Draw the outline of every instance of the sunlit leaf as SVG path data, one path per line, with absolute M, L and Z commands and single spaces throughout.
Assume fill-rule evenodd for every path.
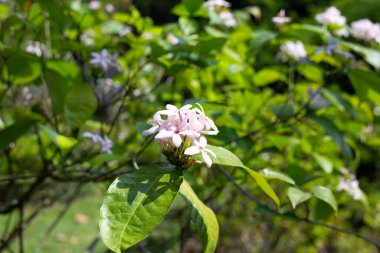
M 166 172 L 157 167 L 152 166 L 148 167 L 143 167 L 136 171 L 125 174 L 116 179 L 110 186 L 103 202 L 100 213 L 100 234 L 103 241 L 108 248 L 118 253 L 136 244 L 148 236 L 151 231 L 164 219 L 178 192 L 182 181 L 182 174 L 177 171 Z
M 291 187 L 289 187 L 288 190 L 287 194 L 292 204 L 293 209 L 295 209 L 297 205 L 308 200 L 308 199 L 312 197 L 312 194 L 308 193 L 306 193 L 297 188 Z
M 204 246 L 204 253 L 214 253 L 218 242 L 219 231 L 219 227 L 218 222 L 215 215 L 213 211 L 204 204 L 197 196 L 194 192 L 189 183 L 184 179 L 180 188 L 180 193 L 186 202 L 189 207 L 191 215 L 191 219 L 201 238 Z

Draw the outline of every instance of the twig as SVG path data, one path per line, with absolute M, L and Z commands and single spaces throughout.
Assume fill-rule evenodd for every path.
M 100 240 L 100 236 L 98 233 L 96 236 L 86 249 L 84 252 L 85 253 L 91 253 L 99 241 Z

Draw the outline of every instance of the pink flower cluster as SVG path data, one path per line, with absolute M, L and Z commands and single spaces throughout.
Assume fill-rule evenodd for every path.
M 210 149 L 206 148 L 207 144 L 207 141 L 204 135 L 215 135 L 219 132 L 213 121 L 205 115 L 202 105 L 198 104 L 199 108 L 192 108 L 192 105 L 186 105 L 180 108 L 173 105 L 168 104 L 165 110 L 161 110 L 155 113 L 150 123 L 153 127 L 143 132 L 143 136 L 155 134 L 155 140 L 158 142 L 167 144 L 171 147 L 179 148 L 183 145 L 182 151 L 186 144 L 190 142 L 190 146 L 185 149 L 184 154 L 190 156 L 198 154 L 201 154 L 208 168 L 211 167 L 212 161 L 209 155 L 216 156 Z

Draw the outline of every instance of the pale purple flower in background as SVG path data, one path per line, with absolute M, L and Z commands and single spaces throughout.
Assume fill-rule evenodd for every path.
M 286 16 L 286 13 L 284 9 L 281 9 L 277 15 L 278 16 L 276 16 L 272 18 L 272 22 L 279 25 L 282 25 L 286 23 L 291 22 L 291 18 Z
M 149 32 L 141 34 L 141 37 L 148 40 L 152 39 L 154 36 L 152 33 L 147 33 Z
M 97 144 L 97 143 L 101 144 L 101 151 L 110 154 L 112 154 L 112 152 L 111 148 L 113 147 L 113 143 L 107 136 L 101 137 L 100 135 L 91 133 L 92 132 L 84 132 L 82 136 L 87 138 L 91 138 L 94 143 Z
M 205 162 L 207 167 L 210 168 L 212 164 L 212 160 L 208 154 L 208 153 L 215 157 L 216 159 L 216 156 L 214 152 L 206 147 L 207 145 L 207 141 L 205 137 L 203 136 L 201 136 L 199 140 L 199 143 L 196 139 L 195 141 L 194 139 L 193 146 L 188 147 L 185 151 L 184 154 L 189 155 L 195 155 L 201 153 L 202 156 Z
M 228 27 L 234 27 L 238 24 L 237 23 L 233 15 L 230 11 L 225 11 L 227 10 L 220 12 L 219 16 L 223 21 L 225 26 Z
M 96 52 L 91 53 L 92 57 L 92 58 L 90 61 L 90 63 L 96 66 L 100 66 L 104 71 L 106 71 L 111 63 L 111 56 L 106 49 L 104 49 L 99 53 L 94 53 Z
M 340 171 L 343 175 L 344 176 L 339 176 L 339 183 L 337 187 L 338 192 L 339 191 L 346 191 L 352 198 L 356 200 L 360 200 L 362 198 L 363 194 L 363 193 L 359 186 L 359 181 L 357 180 L 355 175 L 350 173 L 346 168 L 341 168 Z
M 101 5 L 100 1 L 96 0 L 91 0 L 88 5 L 89 9 L 91 10 L 95 10 L 99 9 Z
M 376 23 L 374 23 L 371 21 L 367 19 L 362 19 L 352 23 L 351 26 L 353 36 L 359 39 L 363 40 L 367 42 L 375 42 L 380 43 L 380 24 Z
M 117 75 L 120 71 L 120 65 L 116 59 L 116 55 L 112 55 L 105 49 L 104 49 L 99 53 L 94 53 L 96 52 L 91 53 L 92 57 L 90 61 L 91 64 L 97 67 L 101 67 L 106 74 L 112 76 Z
M 314 89 L 309 87 L 308 89 L 308 93 L 311 100 L 310 104 L 310 108 L 314 109 L 315 110 L 322 109 L 328 107 L 329 105 L 328 101 L 326 101 L 318 91 Z
M 293 60 L 298 61 L 307 56 L 307 54 L 303 44 L 301 41 L 297 41 L 293 42 L 291 41 L 289 41 L 281 45 L 279 54 L 278 55 L 279 58 L 283 61 Z

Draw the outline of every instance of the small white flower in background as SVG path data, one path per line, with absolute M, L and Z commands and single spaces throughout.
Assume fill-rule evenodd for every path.
M 103 49 L 100 53 L 96 53 L 94 52 L 90 55 L 92 55 L 92 60 L 91 58 L 90 63 L 97 67 L 101 67 L 105 72 L 113 68 L 120 69 L 120 65 L 117 61 L 116 59 L 116 55 L 112 55 L 105 49 Z
M 327 8 L 323 13 L 317 14 L 316 17 L 315 17 L 317 21 L 327 27 L 327 26 L 332 25 L 344 26 L 346 23 L 346 18 L 340 14 L 342 13 L 335 7 L 334 6 Z
M 307 54 L 303 44 L 301 41 L 291 42 L 293 41 L 289 41 L 281 45 L 279 55 L 278 53 L 279 58 L 283 61 L 293 60 L 298 61 L 307 56 Z
M 92 132 L 84 132 L 83 135 L 83 137 L 91 138 L 94 143 L 97 144 L 97 143 L 101 144 L 101 151 L 110 154 L 112 154 L 112 152 L 111 148 L 113 147 L 113 143 L 107 136 L 101 137 L 100 135 L 91 133 Z
M 350 34 L 349 33 L 348 29 L 344 26 L 346 26 L 346 17 L 342 16 L 340 10 L 333 6 L 328 8 L 322 13 L 318 14 L 315 17 L 318 22 L 322 24 L 326 27 L 333 26 L 334 34 L 338 35 L 336 36 L 346 37 Z
M 272 18 L 272 22 L 279 25 L 283 25 L 283 24 L 291 22 L 291 18 L 286 16 L 286 13 L 284 9 L 281 9 L 277 15 L 278 16 L 276 16 Z
M 45 46 L 41 43 L 38 41 L 28 41 L 26 47 L 26 51 L 29 53 L 34 54 L 38 56 L 41 56 L 44 50 L 45 50 Z
M 88 5 L 89 9 L 91 10 L 95 10 L 99 9 L 101 5 L 100 1 L 95 0 L 91 0 Z
M 371 22 L 370 20 L 366 19 L 362 19 L 352 23 L 351 26 L 353 36 L 359 39 L 363 40 L 367 42 L 375 42 L 380 43 L 380 24 Z
M 165 110 L 161 110 L 155 113 L 149 124 L 154 125 L 149 129 L 143 132 L 143 136 L 155 134 L 155 140 L 160 143 L 165 155 L 168 153 L 167 158 L 175 161 L 182 160 L 181 163 L 187 165 L 190 161 L 189 156 L 195 155 L 201 153 L 207 167 L 210 167 L 212 163 L 211 159 L 207 153 L 208 153 L 216 157 L 212 151 L 206 148 L 207 141 L 204 135 L 215 135 L 219 132 L 213 121 L 205 115 L 204 111 L 200 104 L 198 104 L 199 108 L 192 108 L 192 105 L 186 105 L 180 108 L 173 105 L 168 104 Z M 183 151 L 185 146 L 190 144 L 183 153 L 176 152 L 179 148 Z M 172 156 L 178 156 L 173 158 Z
M 154 36 L 152 33 L 144 33 L 140 35 L 142 36 L 141 37 L 148 40 L 152 39 Z
M 232 5 L 230 3 L 224 0 L 209 0 L 205 2 L 205 4 L 208 8 L 209 10 L 214 11 L 218 8 L 228 8 Z
M 83 43 L 83 44 L 88 45 L 93 45 L 94 43 L 94 38 L 96 34 L 95 33 L 93 30 L 89 30 L 85 31 L 85 32 L 81 34 L 80 39 Z
M 220 17 L 223 21 L 225 26 L 228 27 L 234 27 L 238 24 L 237 23 L 233 15 L 230 11 L 221 11 L 219 15 Z
M 363 194 L 363 193 L 359 186 L 359 181 L 357 180 L 355 175 L 350 173 L 346 168 L 341 168 L 340 171 L 343 175 L 344 176 L 339 176 L 339 183 L 337 189 L 339 191 L 345 191 L 356 200 L 360 200 L 362 198 Z
M 178 45 L 180 42 L 179 38 L 173 34 L 171 33 L 169 34 L 168 34 L 166 39 L 168 43 L 174 46 Z
M 105 9 L 107 13 L 113 13 L 115 9 L 113 5 L 109 3 L 107 5 L 106 3 Z
M 119 36 L 124 37 L 128 35 L 132 32 L 132 27 L 128 26 L 126 26 L 118 32 Z

